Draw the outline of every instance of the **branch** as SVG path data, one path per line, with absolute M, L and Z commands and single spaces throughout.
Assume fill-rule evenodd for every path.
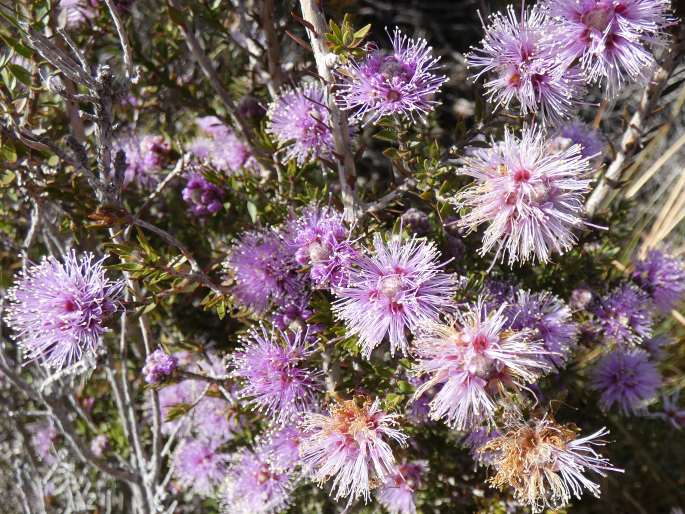
M 356 196 L 355 192 L 356 176 L 355 164 L 350 141 L 350 132 L 346 113 L 338 108 L 331 90 L 334 80 L 329 64 L 330 59 L 336 56 L 329 53 L 326 46 L 324 35 L 328 30 L 324 14 L 317 0 L 300 0 L 300 4 L 303 18 L 307 23 L 306 30 L 313 50 L 319 76 L 325 81 L 327 89 L 327 101 L 330 112 L 331 127 L 336 151 L 338 158 L 338 176 L 340 184 L 342 200 L 346 217 L 350 222 L 356 218 Z
M 392 191 L 391 191 L 374 202 L 367 204 L 360 216 L 360 218 L 368 214 L 373 214 L 382 210 L 399 198 L 404 194 L 417 186 L 417 181 L 412 178 L 408 178 Z
M 136 83 L 138 78 L 134 71 L 132 56 L 132 50 L 121 19 L 114 4 L 113 0 L 104 0 L 107 6 L 113 19 L 117 32 L 122 50 L 125 69 L 127 79 L 132 83 Z

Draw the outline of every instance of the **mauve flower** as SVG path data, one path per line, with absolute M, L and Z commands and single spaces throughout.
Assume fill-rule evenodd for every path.
M 166 354 L 163 349 L 159 348 L 147 356 L 145 363 L 142 371 L 146 382 L 150 384 L 157 384 L 172 374 L 177 369 L 178 361 L 175 356 Z
M 643 339 L 651 337 L 652 331 L 652 318 L 649 298 L 645 293 L 630 284 L 626 283 L 615 288 L 607 295 L 600 299 L 595 311 L 599 324 L 599 334 L 607 339 L 622 343 L 640 343 Z
M 192 489 L 197 494 L 209 496 L 225 477 L 229 459 L 228 455 L 220 451 L 221 442 L 207 439 L 187 439 L 182 442 L 175 455 L 173 464 L 174 476 L 184 488 Z
M 414 498 L 416 491 L 422 486 L 422 476 L 427 470 L 427 461 L 415 461 L 401 463 L 387 480 L 378 489 L 377 496 L 379 503 L 391 514 L 416 514 L 416 508 Z
M 189 149 L 196 157 L 209 163 L 212 167 L 229 174 L 236 173 L 242 169 L 253 171 L 258 170 L 258 165 L 252 154 L 250 149 L 235 133 L 232 129 L 215 116 L 208 116 L 197 118 L 196 123 L 205 136 L 197 138 L 191 142 Z
M 654 399 L 661 384 L 661 376 L 655 364 L 649 360 L 649 355 L 645 351 L 637 349 L 627 350 L 619 348 L 609 353 L 602 358 L 593 370 L 591 376 L 591 387 L 601 393 L 600 405 L 604 411 L 610 409 L 613 405 L 617 405 L 623 415 L 636 414 L 644 412 L 646 404 Z
M 418 236 L 423 236 L 427 234 L 431 231 L 431 227 L 427 213 L 415 208 L 410 208 L 402 214 L 401 218 L 402 226 Z
M 349 239 L 349 230 L 345 225 L 341 214 L 330 208 L 321 208 L 312 206 L 307 208 L 301 216 L 290 221 L 287 225 L 285 231 L 286 244 L 294 254 L 295 260 L 300 266 L 310 266 L 310 275 L 314 284 L 321 287 L 329 285 L 336 287 L 346 284 L 350 265 L 358 257 L 358 253 Z
M 403 354 L 407 353 L 407 330 L 413 331 L 423 319 L 436 320 L 441 312 L 450 309 L 457 289 L 457 280 L 455 275 L 442 271 L 443 264 L 438 264 L 439 252 L 433 243 L 413 238 L 406 242 L 395 236 L 388 242 L 384 242 L 380 234 L 376 233 L 373 240 L 374 252 L 372 256 L 361 256 L 356 262 L 356 266 L 350 272 L 348 285 L 333 291 L 338 298 L 332 308 L 338 318 L 344 321 L 349 335 L 358 336 L 364 357 L 369 358 L 373 350 L 389 335 L 391 356 L 399 349 Z
M 546 353 L 540 356 L 550 364 L 557 368 L 561 368 L 566 361 L 576 342 L 578 329 L 572 318 L 570 309 L 559 298 L 548 292 L 533 293 L 526 291 L 519 291 L 514 303 L 507 309 L 507 314 L 511 321 L 510 327 L 514 330 L 531 329 L 533 339 L 542 340 Z
M 292 420 L 303 413 L 313 409 L 317 402 L 318 391 L 322 390 L 319 373 L 306 366 L 306 362 L 313 355 L 315 343 L 302 331 L 298 331 L 289 337 L 279 330 L 267 331 L 262 325 L 261 330 L 253 329 L 242 340 L 242 346 L 231 355 L 232 378 L 241 382 L 237 393 L 246 403 L 270 418 L 276 423 L 281 424 Z
M 458 312 L 445 323 L 433 321 L 423 323 L 414 341 L 413 352 L 417 360 L 413 370 L 418 375 L 429 375 L 429 379 L 416 389 L 414 399 L 418 398 L 435 385 L 440 387 L 430 403 L 432 419 L 443 419 L 456 430 L 469 430 L 484 423 L 492 424 L 496 407 L 495 398 L 504 389 L 522 390 L 550 368 L 539 356 L 546 353 L 540 341 L 531 340 L 532 334 L 530 330 L 514 331 L 507 328 L 508 320 L 504 313 L 507 305 L 503 304 L 495 311 L 489 311 L 481 298 L 478 303 L 464 312 Z
M 381 118 L 388 116 L 403 116 L 413 119 L 417 116 L 421 119 L 439 103 L 433 99 L 447 79 L 446 75 L 437 74 L 439 58 L 433 56 L 432 49 L 424 39 L 413 39 L 401 33 L 399 29 L 395 28 L 391 37 L 392 51 L 386 51 L 372 47 L 371 52 L 359 61 L 353 59 L 337 73 L 338 81 L 336 95 L 336 101 L 342 109 L 352 111 L 351 120 L 360 122 L 376 124 Z
M 514 499 L 530 506 L 534 513 L 540 512 L 547 508 L 555 510 L 561 508 L 573 498 L 581 499 L 584 488 L 596 497 L 600 495 L 600 486 L 588 478 L 585 474 L 592 472 L 604 477 L 607 471 L 624 471 L 614 467 L 598 452 L 596 447 L 606 444 L 601 438 L 609 433 L 605 428 L 585 437 L 578 437 L 577 427 L 559 425 L 546 418 L 514 427 L 502 435 L 491 440 L 482 447 L 483 451 L 492 452 L 494 459 L 491 465 L 496 469 L 496 475 L 490 479 L 490 484 L 502 490 L 511 486 L 514 490 Z
M 546 7 L 559 25 L 557 36 L 562 58 L 569 61 L 578 60 L 588 81 L 601 83 L 607 87 L 607 96 L 614 97 L 626 84 L 647 78 L 656 63 L 649 46 L 662 46 L 665 38 L 665 28 L 671 23 L 668 0 L 546 0 Z
M 168 163 L 171 152 L 171 145 L 160 135 L 145 135 L 130 134 L 120 137 L 114 144 L 114 151 L 113 156 L 121 149 L 126 155 L 126 167 L 123 180 L 124 186 L 134 183 L 146 189 L 150 189 L 156 186 L 159 181 L 161 173 Z
M 463 440 L 463 444 L 470 449 L 471 456 L 476 463 L 484 465 L 493 465 L 497 455 L 491 451 L 484 451 L 483 448 L 487 443 L 501 435 L 501 431 L 487 427 L 480 427 L 472 430 Z
M 300 448 L 304 434 L 301 428 L 296 424 L 288 424 L 272 431 L 267 437 L 262 450 L 267 454 L 270 461 L 276 468 L 288 470 L 293 469 L 301 463 L 300 458 Z
M 594 161 L 601 159 L 603 151 L 607 143 L 605 138 L 601 132 L 582 122 L 576 120 L 564 124 L 557 129 L 551 143 L 554 149 L 562 150 L 572 145 L 579 144 L 581 149 L 580 152 L 582 157 L 590 159 Z
M 552 150 L 542 130 L 525 126 L 520 139 L 505 128 L 504 140 L 463 158 L 463 166 L 458 173 L 476 178 L 475 182 L 455 196 L 453 203 L 459 208 L 465 207 L 469 211 L 459 220 L 459 226 L 473 231 L 482 224 L 487 224 L 479 254 L 484 255 L 495 248 L 495 259 L 507 252 L 509 264 L 537 259 L 542 262 L 549 261 L 552 253 L 563 253 L 573 247 L 576 241 L 573 230 L 583 224 L 584 195 L 589 189 L 589 160 L 581 156 L 580 146 L 574 145 L 562 151 Z
M 36 360 L 48 367 L 57 370 L 71 366 L 81 360 L 84 354 L 94 354 L 106 329 L 104 325 L 107 319 L 120 308 L 119 298 L 124 286 L 123 280 L 113 281 L 107 278 L 103 264 L 105 258 L 95 261 L 94 255 L 87 253 L 79 256 L 72 250 L 66 254 L 61 262 L 51 256 L 44 258 L 40 264 L 30 266 L 26 271 L 19 274 L 13 287 L 7 292 L 10 302 L 5 319 L 15 333 L 14 337 L 29 360 Z
M 282 148 L 279 152 L 284 163 L 294 159 L 300 167 L 307 161 L 321 158 L 330 158 L 334 145 L 329 119 L 329 112 L 326 106 L 325 93 L 324 89 L 319 84 L 310 84 L 294 89 L 285 90 L 270 104 L 267 114 L 267 131 Z
M 107 435 L 103 434 L 99 434 L 92 439 L 90 445 L 90 451 L 97 457 L 101 459 L 105 452 L 109 446 L 109 439 Z
M 31 439 L 31 443 L 36 454 L 40 459 L 48 464 L 52 464 L 55 460 L 55 455 L 53 451 L 55 443 L 59 435 L 59 433 L 52 423 L 37 423 L 30 426 Z
M 652 299 L 655 305 L 662 313 L 666 314 L 683 299 L 685 292 L 685 265 L 683 260 L 659 250 L 650 250 L 645 259 L 636 261 L 634 265 L 635 269 L 632 276 L 639 285 Z
M 272 302 L 281 305 L 302 297 L 302 277 L 298 276 L 291 253 L 277 232 L 271 231 L 254 231 L 244 233 L 234 246 L 227 260 L 225 267 L 234 277 L 233 295 L 239 303 L 254 310 L 257 314 L 264 312 Z
M 321 485 L 332 478 L 332 491 L 336 500 L 347 497 L 350 503 L 362 496 L 366 502 L 370 499 L 370 490 L 373 483 L 385 481 L 396 471 L 395 459 L 387 440 L 392 440 L 404 446 L 408 437 L 397 429 L 397 414 L 387 414 L 381 410 L 379 400 L 348 400 L 333 404 L 328 414 L 308 413 L 304 419 L 305 437 L 301 445 L 301 456 L 305 466 L 311 466 L 313 479 Z
M 90 21 L 97 16 L 97 12 L 98 0 L 59 0 L 59 12 L 61 16 L 64 16 L 66 26 L 71 29 L 74 29 L 85 23 Z
M 514 6 L 509 5 L 505 14 L 495 13 L 488 18 L 488 24 L 485 28 L 485 36 L 479 48 L 474 48 L 467 58 L 469 67 L 479 70 L 473 77 L 477 79 L 484 75 L 493 77 L 485 83 L 487 98 L 498 106 L 508 107 L 515 98 L 522 115 L 535 114 L 544 122 L 548 120 L 555 123 L 568 117 L 579 104 L 584 88 L 582 74 L 568 62 L 559 58 L 556 40 L 558 36 L 556 27 L 540 6 L 535 4 L 530 10 L 521 10 L 521 21 L 517 17 Z
M 680 390 L 677 390 L 669 395 L 665 394 L 662 397 L 662 407 L 660 412 L 651 414 L 652 417 L 660 418 L 670 423 L 676 430 L 681 430 L 685 425 L 685 410 L 679 407 Z
M 203 216 L 212 215 L 218 212 L 222 208 L 223 204 L 224 191 L 216 185 L 210 182 L 201 173 L 192 173 L 189 177 L 187 182 L 182 192 L 182 198 L 189 206 L 192 213 L 197 216 Z
M 258 448 L 254 451 L 244 450 L 238 457 L 236 462 L 229 468 L 222 490 L 222 499 L 223 511 L 227 514 L 276 514 L 285 510 L 290 500 L 290 494 L 293 488 L 293 483 L 289 471 L 275 465 L 268 454 L 262 448 Z

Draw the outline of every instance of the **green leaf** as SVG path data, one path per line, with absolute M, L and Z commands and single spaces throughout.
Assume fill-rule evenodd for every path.
M 258 218 L 258 211 L 256 206 L 252 201 L 248 200 L 247 203 L 247 209 L 249 214 L 252 221 L 252 223 L 257 223 L 256 222 Z
M 367 25 L 356 31 L 354 34 L 355 39 L 364 39 L 368 34 L 371 28 L 371 24 L 367 24 Z
M 16 64 L 8 64 L 7 67 L 10 71 L 17 79 L 28 87 L 31 87 L 31 83 L 32 81 L 31 77 L 31 73 L 23 67 Z
M 6 187 L 10 185 L 14 180 L 17 176 L 10 170 L 6 170 L 0 179 L 0 187 Z
M 13 144 L 7 141 L 3 141 L 0 145 L 0 162 L 15 163 L 17 160 L 17 153 L 15 148 Z

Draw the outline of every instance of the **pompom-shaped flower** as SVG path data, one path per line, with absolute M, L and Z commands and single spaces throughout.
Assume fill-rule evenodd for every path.
M 295 273 L 291 255 L 277 231 L 256 231 L 244 233 L 233 248 L 225 265 L 227 269 L 234 277 L 233 295 L 243 305 L 251 308 L 258 313 L 264 312 L 272 301 L 282 303 L 289 297 L 299 298 L 302 289 L 301 278 Z
M 433 244 L 413 238 L 405 243 L 398 237 L 393 237 L 388 243 L 384 242 L 380 234 L 374 234 L 374 255 L 359 257 L 356 268 L 350 271 L 348 286 L 336 289 L 335 293 L 338 297 L 333 309 L 339 319 L 344 321 L 350 335 L 358 336 L 363 355 L 368 358 L 376 346 L 389 334 L 391 355 L 398 349 L 405 355 L 407 351 L 406 329 L 414 330 L 423 319 L 437 319 L 440 313 L 450 308 L 457 284 L 455 276 L 444 272 L 438 262 L 439 252 Z
M 181 444 L 174 457 L 174 474 L 182 486 L 191 489 L 198 494 L 208 496 L 222 481 L 226 473 L 229 456 L 219 450 L 220 441 L 208 439 L 186 439 Z
M 387 52 L 380 49 L 374 49 L 360 61 L 353 60 L 338 72 L 339 83 L 336 97 L 338 105 L 343 109 L 352 111 L 352 119 L 361 122 L 377 123 L 381 118 L 391 115 L 413 117 L 422 117 L 431 111 L 437 103 L 433 98 L 447 79 L 445 75 L 436 74 L 439 59 L 433 56 L 432 49 L 424 39 L 413 39 L 401 33 L 396 27 L 391 38 L 392 52 Z
M 562 367 L 575 343 L 578 330 L 576 325 L 572 319 L 571 310 L 560 299 L 548 292 L 534 293 L 519 290 L 516 300 L 506 312 L 512 321 L 510 327 L 515 330 L 529 329 L 533 331 L 533 338 L 543 340 L 546 353 L 540 357 L 557 367 Z
M 508 107 L 515 98 L 523 115 L 537 114 L 542 121 L 557 122 L 568 117 L 579 102 L 584 89 L 582 74 L 574 67 L 569 66 L 569 62 L 559 59 L 556 44 L 556 27 L 539 6 L 533 6 L 530 10 L 522 12 L 522 19 L 518 21 L 514 7 L 509 5 L 506 14 L 496 13 L 491 16 L 480 48 L 474 48 L 467 58 L 469 66 L 478 70 L 474 78 L 487 74 L 493 77 L 485 83 L 486 95 L 498 105 Z
M 223 511 L 227 514 L 276 514 L 284 511 L 289 501 L 293 483 L 289 471 L 275 465 L 268 453 L 264 452 L 262 448 L 258 448 L 254 451 L 244 450 L 228 471 L 223 487 L 222 494 Z
M 645 259 L 636 262 L 633 278 L 652 299 L 657 308 L 664 313 L 668 313 L 678 302 L 682 301 L 685 291 L 685 265 L 682 259 L 673 256 L 659 250 L 650 250 Z
M 607 295 L 601 299 L 595 311 L 600 327 L 600 334 L 608 339 L 621 343 L 640 343 L 643 339 L 650 338 L 652 331 L 652 319 L 649 298 L 645 293 L 630 284 L 626 283 L 617 287 Z
M 268 436 L 263 446 L 263 451 L 267 453 L 271 463 L 279 469 L 293 469 L 301 463 L 300 458 L 300 448 L 304 435 L 300 427 L 295 424 L 289 424 L 272 431 Z
M 126 167 L 124 175 L 124 186 L 134 183 L 148 189 L 153 188 L 159 181 L 162 170 L 167 166 L 172 150 L 170 145 L 163 136 L 146 134 L 142 137 L 136 134 L 130 134 L 119 139 L 114 143 L 114 149 L 123 151 L 126 158 Z
M 505 250 L 510 264 L 536 259 L 546 263 L 553 252 L 564 253 L 574 245 L 575 239 L 572 230 L 582 224 L 584 194 L 588 191 L 590 166 L 588 159 L 582 157 L 580 148 L 577 144 L 561 151 L 553 151 L 541 130 L 528 127 L 524 130 L 520 139 L 507 130 L 502 141 L 485 150 L 464 157 L 464 164 L 459 173 L 473 177 L 477 181 L 456 196 L 454 204 L 470 209 L 459 221 L 459 226 L 474 230 L 483 223 L 487 223 L 480 254 L 484 255 L 493 249 L 497 251 L 496 258 Z
M 598 498 L 600 492 L 599 485 L 589 479 L 586 475 L 589 471 L 606 477 L 606 471 L 623 471 L 612 466 L 608 460 L 600 455 L 595 447 L 606 444 L 600 439 L 609 432 L 604 428 L 588 436 L 579 438 L 575 427 L 559 425 L 546 418 L 513 428 L 504 434 L 493 439 L 482 447 L 483 451 L 492 452 L 494 456 L 493 466 L 497 472 L 490 481 L 492 485 L 502 490 L 511 486 L 514 490 L 515 499 L 530 506 L 534 513 L 540 512 L 546 508 L 557 509 L 565 505 L 574 496 L 580 500 L 584 488 Z
M 147 356 L 145 364 L 143 368 L 143 373 L 145 377 L 145 381 L 150 384 L 156 384 L 172 374 L 177 369 L 178 361 L 175 356 L 166 354 L 163 349 L 159 348 Z
M 614 404 L 618 406 L 623 415 L 635 414 L 644 410 L 647 403 L 654 398 L 661 384 L 661 376 L 656 366 L 650 361 L 647 352 L 638 349 L 628 350 L 619 348 L 604 356 L 592 372 L 591 381 L 592 388 L 601 392 L 600 405 L 604 410 L 610 409 Z
M 652 45 L 662 46 L 665 33 L 664 29 L 670 22 L 668 14 L 669 0 L 548 0 L 547 5 L 550 15 L 554 17 L 559 25 L 557 35 L 563 60 L 578 59 L 588 81 L 606 84 L 608 97 L 615 96 L 627 83 L 645 78 L 655 66 L 655 59 L 648 47 Z
M 590 159 L 596 162 L 598 158 L 600 158 L 607 143 L 605 138 L 601 132 L 582 122 L 576 120 L 564 124 L 558 128 L 552 141 L 553 147 L 560 150 L 572 145 L 578 144 L 581 148 L 580 152 L 582 157 Z
M 427 374 L 430 378 L 416 389 L 414 398 L 418 398 L 434 386 L 441 386 L 430 403 L 432 419 L 445 418 L 447 423 L 458 430 L 468 430 L 484 423 L 492 423 L 496 409 L 495 396 L 503 387 L 519 389 L 532 382 L 543 372 L 549 370 L 548 365 L 538 357 L 545 352 L 540 341 L 531 341 L 532 331 L 513 331 L 506 329 L 508 321 L 504 313 L 507 304 L 502 305 L 495 311 L 490 312 L 480 299 L 477 304 L 465 312 L 459 312 L 446 323 L 432 321 L 422 324 L 414 342 L 414 352 L 418 360 L 413 371 L 418 375 Z
M 262 326 L 260 330 L 253 329 L 243 340 L 243 346 L 232 355 L 231 361 L 233 369 L 231 376 L 243 382 L 237 394 L 245 399 L 251 405 L 278 423 L 282 423 L 293 419 L 297 415 L 312 409 L 316 404 L 320 381 L 317 373 L 306 367 L 306 361 L 312 355 L 314 343 L 303 331 L 297 331 L 290 338 L 278 330 L 269 332 Z
M 421 487 L 422 476 L 427 469 L 427 463 L 424 461 L 417 461 L 413 462 L 405 462 L 399 465 L 396 470 L 382 486 L 378 490 L 377 495 L 379 503 L 391 514 L 416 514 L 416 507 L 414 499 L 416 491 Z
M 309 208 L 298 218 L 291 220 L 286 229 L 286 244 L 294 253 L 296 262 L 303 266 L 310 266 L 310 276 L 315 284 L 321 286 L 329 285 L 340 286 L 346 283 L 350 264 L 359 255 L 348 238 L 349 231 L 346 227 L 340 214 L 329 208 L 319 208 L 314 206 Z
M 182 192 L 183 200 L 189 205 L 191 212 L 197 216 L 205 216 L 217 213 L 222 207 L 222 201 L 224 194 L 223 190 L 216 185 L 210 182 L 201 173 L 192 173 L 189 177 L 187 182 Z
M 6 322 L 15 332 L 15 337 L 28 359 L 38 361 L 50 368 L 57 369 L 68 367 L 81 360 L 84 353 L 93 353 L 98 346 L 105 331 L 105 322 L 119 307 L 119 297 L 124 285 L 123 281 L 112 281 L 107 278 L 103 265 L 104 258 L 95 262 L 93 254 L 84 254 L 79 257 L 73 250 L 65 255 L 62 262 L 52 257 L 46 257 L 40 264 L 29 267 L 25 273 L 19 275 L 13 288 L 9 291 L 10 305 L 7 311 Z
M 195 156 L 205 161 L 218 170 L 228 173 L 235 173 L 242 169 L 253 171 L 259 167 L 247 145 L 237 137 L 233 130 L 215 116 L 205 116 L 197 119 L 197 125 L 206 136 L 198 138 L 191 142 L 190 149 Z
M 270 104 L 267 115 L 268 119 L 267 130 L 283 148 L 282 153 L 283 161 L 295 160 L 299 166 L 310 160 L 322 157 L 329 158 L 334 148 L 332 132 L 330 127 L 329 114 L 326 104 L 324 88 L 317 84 L 311 84 L 294 89 L 283 91 L 277 99 Z
M 301 454 L 304 465 L 311 466 L 313 479 L 322 484 L 333 477 L 332 490 L 335 494 L 335 499 L 348 498 L 350 503 L 361 496 L 368 502 L 372 484 L 385 482 L 396 470 L 395 459 L 387 440 L 393 440 L 404 446 L 407 438 L 401 431 L 395 428 L 397 415 L 387 414 L 380 409 L 379 401 L 348 400 L 333 405 L 329 414 L 309 413 L 304 420 L 305 436 L 301 448 Z

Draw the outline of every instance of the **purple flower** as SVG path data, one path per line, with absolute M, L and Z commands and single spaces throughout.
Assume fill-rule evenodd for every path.
M 300 448 L 304 435 L 301 429 L 295 424 L 290 424 L 277 429 L 270 433 L 263 447 L 273 465 L 280 469 L 288 470 L 294 468 L 300 464 Z
M 181 444 L 174 457 L 174 475 L 183 487 L 188 488 L 201 495 L 209 496 L 225 477 L 229 458 L 227 454 L 221 453 L 219 449 L 221 442 L 215 440 L 199 439 L 186 439 Z
M 306 362 L 314 352 L 314 344 L 303 331 L 298 331 L 291 337 L 287 337 L 283 332 L 276 330 L 269 332 L 262 326 L 260 330 L 252 329 L 243 340 L 243 345 L 231 357 L 232 371 L 231 376 L 243 383 L 237 392 L 247 403 L 278 423 L 284 423 L 313 408 L 317 402 L 317 392 L 321 389 L 318 373 L 305 366 Z
M 31 438 L 31 443 L 37 456 L 43 461 L 48 464 L 52 464 L 56 458 L 53 452 L 54 446 L 59 434 L 57 430 L 52 423 L 37 424 L 37 423 L 30 426 Z
M 492 464 L 497 474 L 489 480 L 492 485 L 500 489 L 514 487 L 514 499 L 532 507 L 533 514 L 548 509 L 557 510 L 569 502 L 572 497 L 580 499 L 584 489 L 599 498 L 600 486 L 588 478 L 585 474 L 592 472 L 604 477 L 607 471 L 623 472 L 609 463 L 595 448 L 606 444 L 601 438 L 609 433 L 605 428 L 585 437 L 578 437 L 578 429 L 574 426 L 561 426 L 546 418 L 515 426 L 507 432 L 491 440 L 482 447 L 482 451 L 492 452 L 494 458 Z
M 427 214 L 419 209 L 414 208 L 410 208 L 402 214 L 401 219 L 402 225 L 412 233 L 421 236 L 428 234 L 431 230 L 431 226 Z
M 685 410 L 679 407 L 680 390 L 677 390 L 669 395 L 664 394 L 662 397 L 662 410 L 652 415 L 652 417 L 656 417 L 668 422 L 677 430 L 681 430 L 685 425 Z
M 215 116 L 207 116 L 196 119 L 197 125 L 206 136 L 197 138 L 190 144 L 190 151 L 197 157 L 205 161 L 218 170 L 228 173 L 236 173 L 242 169 L 253 171 L 257 169 L 258 165 L 249 148 L 241 139 L 237 137 L 233 130 Z
M 652 335 L 652 319 L 649 299 L 645 293 L 628 283 L 617 287 L 600 300 L 595 312 L 599 322 L 600 334 L 606 338 L 621 343 L 638 343 Z
M 329 158 L 334 148 L 333 138 L 329 120 L 329 112 L 326 105 L 324 88 L 317 84 L 310 84 L 294 89 L 283 91 L 278 98 L 270 104 L 267 114 L 268 119 L 267 131 L 282 148 L 280 152 L 284 163 L 294 159 L 299 166 L 310 160 L 321 158 Z
M 285 510 L 290 500 L 290 494 L 293 488 L 293 484 L 289 472 L 275 465 L 268 454 L 258 447 L 255 452 L 246 450 L 239 455 L 237 460 L 228 471 L 222 492 L 223 512 L 234 514 L 274 514 Z
M 580 102 L 584 87 L 582 75 L 577 68 L 569 66 L 569 61 L 560 60 L 555 42 L 558 36 L 556 27 L 537 4 L 527 11 L 522 11 L 522 17 L 519 21 L 513 7 L 509 5 L 506 14 L 496 13 L 491 16 L 480 48 L 476 48 L 466 57 L 469 66 L 478 70 L 473 77 L 477 79 L 486 74 L 493 77 L 484 84 L 489 100 L 507 108 L 515 98 L 522 115 L 537 114 L 543 122 L 547 121 L 557 122 L 568 117 Z
M 60 16 L 64 17 L 66 26 L 69 28 L 74 29 L 91 20 L 97 16 L 97 8 L 98 0 L 58 0 Z
M 224 193 L 222 189 L 210 182 L 201 173 L 192 173 L 189 177 L 185 187 L 182 192 L 182 196 L 184 200 L 190 207 L 191 212 L 197 216 L 205 216 L 214 214 L 221 210 Z
M 557 35 L 563 60 L 578 60 L 588 81 L 606 84 L 608 97 L 614 97 L 626 83 L 646 78 L 655 65 L 655 59 L 648 47 L 652 45 L 661 46 L 665 37 L 665 27 L 671 23 L 668 13 L 669 0 L 547 0 L 546 4 L 549 12 L 559 24 Z
M 623 415 L 636 414 L 644 410 L 646 404 L 654 398 L 661 384 L 661 376 L 655 364 L 649 360 L 649 356 L 645 351 L 637 349 L 629 350 L 619 348 L 609 353 L 602 358 L 594 369 L 591 376 L 591 388 L 601 392 L 600 405 L 603 410 L 609 410 L 615 403 Z
M 362 496 L 365 501 L 369 501 L 371 484 L 375 482 L 385 482 L 396 470 L 395 459 L 387 440 L 393 440 L 404 446 L 407 438 L 402 432 L 395 428 L 397 415 L 387 414 L 381 410 L 379 402 L 347 400 L 333 405 L 328 414 L 309 413 L 304 419 L 305 435 L 301 448 L 301 456 L 305 465 L 311 466 L 314 480 L 322 484 L 333 478 L 332 491 L 335 495 L 335 499 L 348 498 L 350 502 Z
M 405 462 L 399 465 L 387 480 L 380 487 L 377 493 L 379 503 L 391 514 L 416 514 L 416 508 L 414 498 L 416 490 L 421 487 L 422 477 L 423 473 L 427 470 L 427 463 L 424 461 L 417 461 L 413 462 Z
M 551 142 L 552 146 L 558 150 L 562 150 L 572 145 L 580 145 L 581 149 L 580 152 L 582 157 L 594 160 L 600 159 L 607 143 L 601 132 L 582 122 L 576 120 L 566 123 L 556 130 L 555 136 Z
M 424 39 L 412 39 L 401 33 L 396 27 L 391 38 L 392 51 L 388 52 L 373 47 L 371 52 L 359 61 L 352 60 L 337 73 L 339 79 L 336 100 L 340 108 L 352 111 L 351 119 L 355 121 L 374 124 L 386 116 L 403 116 L 413 119 L 417 114 L 420 119 L 435 108 L 438 103 L 433 98 L 447 80 L 447 76 L 436 74 L 439 59 L 433 56 L 432 49 Z
M 634 262 L 635 268 L 632 277 L 639 285 L 652 299 L 656 307 L 664 314 L 669 313 L 672 308 L 682 300 L 685 293 L 685 265 L 682 259 L 668 254 L 659 250 L 650 250 L 645 259 Z
M 231 439 L 237 427 L 238 422 L 231 404 L 223 397 L 204 395 L 193 409 L 192 414 L 192 422 L 196 432 L 199 436 L 219 441 L 225 441 Z
M 407 353 L 407 328 L 412 332 L 423 319 L 437 320 L 439 314 L 450 307 L 457 288 L 456 276 L 444 272 L 438 262 L 439 252 L 432 243 L 413 238 L 405 243 L 398 237 L 393 237 L 388 243 L 384 242 L 380 234 L 376 233 L 374 239 L 374 255 L 359 257 L 356 268 L 350 271 L 349 284 L 334 291 L 338 298 L 333 307 L 336 316 L 345 322 L 349 335 L 358 336 L 364 357 L 370 358 L 371 352 L 389 335 L 391 356 L 399 349 L 403 354 Z
M 507 314 L 511 320 L 511 328 L 515 330 L 531 329 L 533 333 L 533 339 L 542 339 L 546 353 L 540 356 L 550 364 L 558 368 L 562 367 L 572 350 L 577 338 L 578 329 L 572 318 L 570 309 L 560 299 L 548 292 L 534 293 L 523 291 L 519 291 L 516 302 L 509 307 Z
M 30 266 L 24 273 L 20 273 L 13 288 L 8 293 L 11 302 L 6 314 L 6 322 L 15 332 L 15 337 L 28 359 L 37 360 L 49 368 L 60 369 L 71 366 L 81 360 L 84 353 L 91 354 L 95 352 L 106 329 L 103 323 L 120 308 L 118 299 L 124 286 L 123 280 L 112 281 L 107 278 L 103 265 L 104 258 L 94 262 L 94 255 L 87 253 L 78 257 L 73 250 L 64 256 L 62 263 L 53 257 L 45 257 L 40 264 Z
M 414 342 L 414 351 L 417 361 L 413 369 L 417 375 L 427 374 L 430 378 L 415 391 L 414 399 L 419 398 L 433 386 L 441 386 L 431 402 L 431 417 L 436 420 L 444 418 L 449 425 L 458 430 L 468 430 L 484 423 L 493 423 L 496 406 L 495 395 L 506 388 L 521 390 L 534 381 L 550 367 L 538 357 L 545 352 L 540 342 L 531 340 L 532 334 L 530 330 L 514 331 L 507 329 L 508 321 L 504 313 L 507 304 L 502 305 L 495 311 L 489 311 L 480 298 L 478 303 L 465 312 L 458 312 L 445 323 L 430 321 L 422 324 Z
M 147 356 L 145 364 L 142 371 L 145 377 L 145 381 L 150 384 L 157 384 L 172 374 L 176 370 L 178 362 L 177 358 L 175 356 L 166 354 L 163 349 L 159 348 Z
M 488 465 L 492 465 L 495 461 L 497 455 L 491 451 L 483 451 L 483 446 L 487 444 L 490 441 L 501 435 L 501 432 L 495 429 L 491 429 L 490 427 L 481 427 L 472 430 L 463 440 L 463 444 L 470 449 L 471 455 L 474 461 L 479 464 Z
M 234 247 L 226 263 L 226 267 L 235 279 L 233 294 L 238 302 L 258 313 L 264 312 L 269 306 L 272 301 L 278 304 L 288 303 L 288 300 L 302 298 L 302 280 L 294 270 L 294 264 L 291 255 L 279 234 L 272 230 L 270 231 L 256 231 L 244 233 Z
M 310 266 L 310 275 L 315 285 L 322 286 L 331 285 L 335 287 L 346 285 L 350 265 L 359 256 L 349 239 L 349 231 L 344 224 L 342 216 L 331 208 L 320 208 L 313 206 L 306 209 L 304 213 L 298 218 L 291 220 L 286 228 L 286 243 L 295 256 L 295 260 L 300 266 Z
M 114 145 L 114 151 L 123 150 L 126 157 L 126 167 L 124 177 L 124 186 L 135 183 L 146 189 L 152 188 L 158 183 L 161 172 L 167 165 L 171 151 L 171 147 L 164 137 L 159 135 L 148 135 L 140 136 L 133 133 L 119 138 Z
M 458 223 L 473 232 L 480 224 L 487 223 L 480 255 L 496 249 L 495 260 L 503 251 L 508 253 L 509 264 L 537 259 L 546 263 L 553 252 L 563 253 L 572 247 L 576 240 L 572 230 L 582 224 L 584 194 L 588 191 L 590 166 L 588 159 L 582 157 L 578 144 L 562 151 L 551 150 L 543 132 L 536 128 L 524 127 L 521 139 L 505 129 L 504 140 L 487 149 L 465 156 L 459 174 L 473 177 L 477 180 L 453 199 L 456 206 L 470 209 Z

